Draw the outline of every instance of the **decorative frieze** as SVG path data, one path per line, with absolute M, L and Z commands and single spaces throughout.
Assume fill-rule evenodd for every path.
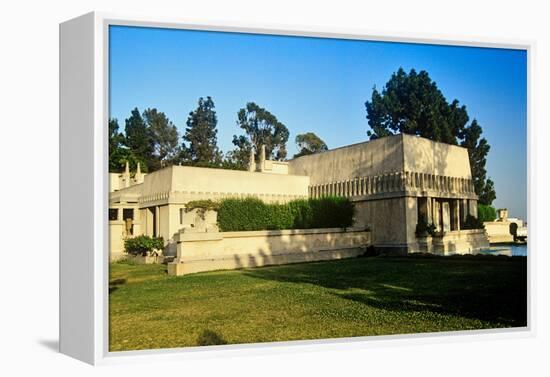
M 226 198 L 244 198 L 255 197 L 266 201 L 275 202 L 287 202 L 291 200 L 308 198 L 306 195 L 282 194 L 251 193 L 233 192 L 219 192 L 185 191 L 175 191 L 173 192 L 166 192 L 143 196 L 139 198 L 139 204 L 143 206 L 144 204 L 153 203 L 157 206 L 159 202 L 183 202 L 188 201 L 190 196 L 196 199 L 210 198 L 208 199 L 218 200 Z M 311 186 L 308 188 L 310 197 L 319 197 L 325 195 L 319 186 Z
M 417 191 L 435 191 L 440 193 L 457 194 L 474 194 L 474 188 L 472 180 L 458 177 L 444 176 L 425 173 L 405 171 L 398 172 L 390 172 L 379 175 L 359 177 L 343 181 L 326 182 L 318 185 L 313 185 L 309 187 L 309 196 L 315 198 L 333 195 L 338 196 L 351 197 L 364 196 L 412 190 Z

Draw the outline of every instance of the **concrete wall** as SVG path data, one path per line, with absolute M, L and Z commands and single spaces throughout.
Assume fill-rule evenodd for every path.
M 466 148 L 435 142 L 419 137 L 407 135 L 392 136 L 316 154 L 301 157 L 289 161 L 289 173 L 310 176 L 310 195 L 315 196 L 330 195 L 353 196 L 363 196 L 391 192 L 407 191 L 409 195 L 477 199 L 473 190 L 468 154 Z
M 401 134 L 403 148 L 404 164 L 403 168 L 406 171 L 470 179 L 472 177 L 467 149 L 457 146 L 436 142 L 416 136 Z
M 286 162 L 281 161 L 265 160 L 263 163 L 263 167 L 261 164 L 259 170 L 263 172 L 277 174 L 288 174 L 288 163 Z
M 370 243 L 370 233 L 361 229 L 352 229 L 344 230 L 336 228 L 323 229 L 270 231 L 230 232 L 179 232 L 177 239 L 177 257 L 175 261 L 168 264 L 168 273 L 172 275 L 180 275 L 203 271 L 240 268 L 311 261 L 328 260 L 353 257 L 363 254 Z
M 334 149 L 326 152 L 300 157 L 289 161 L 289 174 L 306 175 L 310 177 L 312 185 L 328 182 L 341 181 L 357 177 L 379 175 L 388 172 L 403 171 L 403 151 L 401 135 L 397 135 Z
M 407 224 L 404 220 L 407 213 L 406 208 L 406 198 L 402 197 L 398 198 L 390 198 L 383 200 L 378 200 L 366 201 L 364 200 L 354 201 L 356 209 L 355 222 L 355 227 L 367 228 L 371 231 L 372 243 L 378 247 L 391 247 L 400 248 L 406 246 L 407 241 L 406 232 Z
M 230 195 L 235 194 L 250 194 L 300 196 L 308 196 L 309 177 L 303 176 L 254 172 L 218 169 L 178 166 L 172 166 L 147 175 L 144 180 L 142 194 L 146 198 L 151 195 L 174 192 L 203 193 L 214 193 Z

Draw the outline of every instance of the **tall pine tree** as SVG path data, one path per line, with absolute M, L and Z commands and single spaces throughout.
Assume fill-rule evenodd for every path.
M 464 129 L 464 138 L 460 145 L 468 149 L 474 187 L 476 193 L 479 197 L 479 203 L 489 205 L 496 199 L 496 194 L 494 188 L 494 184 L 492 180 L 487 178 L 486 163 L 486 157 L 490 150 L 490 146 L 485 138 L 480 138 L 482 133 L 482 129 L 475 118 L 470 125 Z
M 144 161 L 136 157 L 132 150 L 125 146 L 125 136 L 119 130 L 118 119 L 109 119 L 109 172 L 121 173 L 124 169 L 127 161 L 131 170 L 134 171 L 137 167 L 138 162 L 140 163 L 143 172 L 147 172 L 147 165 Z
M 187 127 L 183 138 L 188 144 L 184 142 L 182 146 L 182 156 L 185 163 L 197 166 L 218 166 L 221 162 L 222 157 L 217 145 L 217 117 L 213 100 L 209 96 L 205 98 L 199 98 L 197 107 L 194 111 L 190 112 L 186 123 Z
M 131 113 L 131 116 L 125 120 L 125 136 L 124 145 L 130 150 L 137 160 L 144 162 L 144 169 L 150 171 L 154 170 L 152 165 L 154 165 L 154 142 L 152 134 L 149 128 L 145 122 L 138 109 L 134 108 Z
M 153 147 L 153 152 L 149 159 L 149 167 L 151 171 L 157 170 L 172 164 L 179 154 L 179 135 L 176 127 L 163 112 L 158 111 L 155 107 L 151 109 L 146 109 L 143 113 L 143 119 L 150 135 Z
M 118 172 L 121 168 L 118 160 L 120 156 L 120 150 L 122 146 L 124 139 L 124 135 L 119 132 L 119 125 L 117 119 L 109 119 L 109 172 Z
M 460 104 L 457 99 L 449 103 L 426 71 L 416 72 L 413 68 L 408 74 L 400 67 L 385 85 L 381 93 L 374 87 L 371 99 L 365 103 L 370 130 L 366 133 L 373 139 L 398 133 L 411 134 L 424 137 L 432 140 L 466 147 L 468 150 L 474 184 L 480 203 L 490 205 L 496 197 L 493 182 L 487 178 L 486 166 L 486 159 L 490 146 L 485 138 L 480 138 L 482 130 L 478 123 L 474 119 L 468 126 L 469 118 L 465 106 Z

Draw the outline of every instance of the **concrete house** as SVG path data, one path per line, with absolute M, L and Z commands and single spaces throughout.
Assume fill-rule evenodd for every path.
M 138 170 L 132 178 L 128 166 L 123 174 L 110 173 L 109 216 L 111 258 L 115 259 L 123 254 L 123 241 L 125 237 L 143 234 L 163 237 L 166 242 L 165 255 L 176 255 L 177 235 L 183 227 L 195 221 L 185 210 L 185 204 L 192 200 L 255 196 L 267 202 L 286 202 L 293 199 L 331 195 L 349 197 L 356 205 L 355 227 L 370 230 L 370 244 L 381 251 L 398 254 L 428 252 L 444 254 L 455 253 L 473 253 L 489 246 L 485 230 L 461 230 L 461 222 L 469 215 L 477 217 L 477 197 L 474 191 L 468 155 L 466 148 L 431 141 L 422 137 L 400 134 L 343 147 L 312 155 L 304 156 L 284 162 L 267 160 L 262 149 L 259 163 L 250 163 L 249 172 L 195 167 L 172 166 L 145 175 Z M 417 237 L 415 230 L 421 215 L 430 223 L 434 223 L 438 232 L 435 236 Z

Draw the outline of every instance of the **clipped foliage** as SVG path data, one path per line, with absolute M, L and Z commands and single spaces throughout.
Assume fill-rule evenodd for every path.
M 132 238 L 127 238 L 124 243 L 125 249 L 126 252 L 133 255 L 146 255 L 156 249 L 160 250 L 164 248 L 164 241 L 162 237 L 152 237 L 144 235 L 140 235 Z
M 235 199 L 232 198 L 221 201 L 218 213 L 218 224 L 221 231 L 249 231 L 258 230 L 289 229 L 292 225 L 292 220 L 288 206 L 279 204 L 267 204 L 256 198 Z
M 220 208 L 220 203 L 218 202 L 213 201 L 209 199 L 205 199 L 207 200 L 197 200 L 186 203 L 185 208 L 185 212 L 189 212 L 195 209 L 200 209 L 204 211 L 211 210 L 216 211 Z
M 221 201 L 218 213 L 218 223 L 221 231 L 241 231 L 295 229 L 328 228 L 346 228 L 353 225 L 354 207 L 349 199 L 337 197 L 326 197 L 318 199 L 295 200 L 285 204 L 268 204 L 256 198 L 236 199 L 226 199 Z
M 429 235 L 433 236 L 436 232 L 436 226 L 432 223 L 428 223 L 426 216 L 422 215 L 421 215 L 418 222 L 416 226 L 416 235 L 421 237 Z
M 353 221 L 355 210 L 353 203 L 347 198 L 330 196 L 316 199 L 300 200 L 291 201 L 289 205 L 293 214 L 293 228 L 300 229 L 323 228 L 329 228 L 333 227 L 344 228 L 353 226 Z
M 472 229 L 484 229 L 485 227 L 483 223 L 480 219 L 470 215 L 468 215 L 465 220 L 461 225 L 461 229 L 469 230 Z
M 494 221 L 496 218 L 496 209 L 490 205 L 486 205 L 478 203 L 478 217 L 481 222 L 487 222 Z

